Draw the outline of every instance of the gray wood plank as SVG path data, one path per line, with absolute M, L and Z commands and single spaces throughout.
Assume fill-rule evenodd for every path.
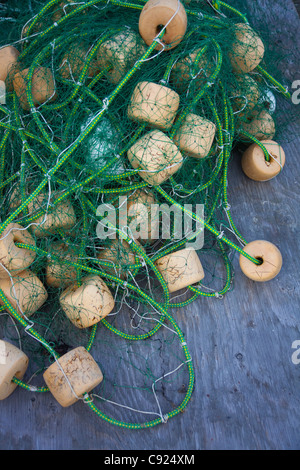
M 235 272 L 234 289 L 221 299 L 202 298 L 183 309 L 179 309 L 173 313 L 184 334 L 195 365 L 195 388 L 190 402 L 184 412 L 162 425 L 147 429 L 133 431 L 114 426 L 99 418 L 81 402 L 63 410 L 49 394 L 37 394 L 18 389 L 6 400 L 0 403 L 0 449 L 53 450 L 67 449 L 112 450 L 219 450 L 224 449 L 287 450 L 300 448 L 299 426 L 300 420 L 300 365 L 292 362 L 292 342 L 300 339 L 299 316 L 300 305 L 299 256 L 300 178 L 298 160 L 300 139 L 299 126 L 292 122 L 281 136 L 287 159 L 286 166 L 280 176 L 269 182 L 258 184 L 247 179 L 241 171 L 239 154 L 234 154 L 229 173 L 229 200 L 234 221 L 247 240 L 264 238 L 279 246 L 283 256 L 283 268 L 276 279 L 262 285 L 248 280 L 240 271 L 237 255 L 232 259 Z M 288 82 L 299 77 L 299 23 L 296 11 L 290 0 L 280 1 L 260 0 L 254 21 L 259 30 L 265 22 L 271 22 L 274 26 L 271 36 L 294 53 L 293 61 L 289 53 L 289 65 L 281 64 Z M 169 365 L 167 357 L 161 356 L 162 364 Z M 144 398 L 142 394 L 138 397 L 139 405 Z M 126 418 L 126 412 L 121 410 L 120 416 Z M 289 44 L 284 43 L 288 31 Z

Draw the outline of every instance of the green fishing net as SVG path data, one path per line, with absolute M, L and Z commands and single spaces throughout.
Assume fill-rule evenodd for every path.
M 79 397 L 100 417 L 119 426 L 134 428 L 148 427 L 164 422 L 184 409 L 192 395 L 194 384 L 193 362 L 176 314 L 201 296 L 220 298 L 233 288 L 232 258 L 237 253 L 258 266 L 259 260 L 242 251 L 247 242 L 232 219 L 227 192 L 228 166 L 235 148 L 245 149 L 254 144 L 260 148 L 268 164 L 272 157 L 262 142 L 275 139 L 278 143 L 286 125 L 280 106 L 288 106 L 290 95 L 280 68 L 285 58 L 273 49 L 267 34 L 260 36 L 252 25 L 242 2 L 160 0 L 156 12 L 141 25 L 141 15 L 147 10 L 142 0 L 133 3 L 111 0 L 72 1 L 53 0 L 49 2 L 33 0 L 26 2 L 11 1 L 1 5 L 0 104 L 0 300 L 2 337 L 21 348 L 30 360 L 25 378 L 14 377 L 13 382 L 29 391 L 49 393 L 42 374 L 62 356 L 82 345 L 91 353 L 103 373 L 103 379 L 94 390 Z M 154 19 L 154 37 L 147 37 L 150 19 Z M 277 174 L 283 169 L 284 162 L 279 162 Z

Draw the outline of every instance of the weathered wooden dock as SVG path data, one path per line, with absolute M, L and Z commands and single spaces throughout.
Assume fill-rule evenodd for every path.
M 0 449 L 46 450 L 106 450 L 111 451 L 158 450 L 220 450 L 224 449 L 243 450 L 300 449 L 300 363 L 292 358 L 294 341 L 300 341 L 300 167 L 299 163 L 300 127 L 292 122 L 284 132 L 282 144 L 286 153 L 286 164 L 283 172 L 273 180 L 260 184 L 250 180 L 242 173 L 238 152 L 231 163 L 229 177 L 229 199 L 233 217 L 239 229 L 249 241 L 262 238 L 271 241 L 279 247 L 283 257 L 283 268 L 275 280 L 262 284 L 252 282 L 241 273 L 237 255 L 232 262 L 236 271 L 234 289 L 221 299 L 201 298 L 174 314 L 186 338 L 195 366 L 195 389 L 185 412 L 163 424 L 152 428 L 134 431 L 113 426 L 95 415 L 81 402 L 65 409 L 47 394 L 30 393 L 20 387 L 5 401 L 0 402 Z M 259 31 L 267 22 L 270 36 L 279 47 L 294 52 L 294 59 L 283 65 L 288 84 L 300 79 L 299 57 L 300 53 L 300 20 L 292 0 L 259 0 L 259 16 L 251 19 Z M 252 2 L 248 0 L 250 11 Z

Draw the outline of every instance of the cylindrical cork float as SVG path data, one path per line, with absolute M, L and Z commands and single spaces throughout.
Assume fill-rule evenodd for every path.
M 83 42 L 76 42 L 71 44 L 69 48 L 64 53 L 60 64 L 59 71 L 60 76 L 64 79 L 73 81 L 75 83 L 78 79 L 85 65 L 89 51 Z M 93 78 L 99 71 L 99 66 L 96 59 L 94 57 L 91 61 L 87 71 L 86 76 L 89 79 Z
M 27 370 L 29 362 L 29 359 L 25 353 L 10 343 L 1 339 L 0 342 L 0 400 L 4 400 L 13 393 L 17 386 L 17 384 L 12 380 L 15 378 L 19 380 L 22 380 Z
M 245 131 L 252 136 L 259 140 L 272 140 L 275 134 L 276 130 L 275 123 L 273 118 L 268 111 L 264 109 L 259 111 L 254 108 L 253 112 L 251 112 L 245 117 L 241 116 L 240 125 L 241 131 Z M 248 139 L 246 136 L 245 138 L 246 142 Z M 244 141 L 244 135 L 243 138 Z
M 267 161 L 263 150 L 259 145 L 255 143 L 248 147 L 242 156 L 241 164 L 244 172 L 250 179 L 257 181 L 267 181 L 278 175 L 283 169 L 285 162 L 285 153 L 282 147 L 274 141 L 270 140 L 263 140 L 261 142 L 269 154 L 269 161 Z
M 62 230 L 66 232 L 73 228 L 76 222 L 76 215 L 72 204 L 69 199 L 65 198 L 58 202 L 58 195 L 54 192 L 50 194 L 40 192 L 28 205 L 27 209 L 28 213 L 32 220 L 29 230 L 38 238 L 43 238 L 48 237 L 56 233 L 57 230 Z M 12 211 L 21 205 L 21 198 L 18 186 L 12 193 L 10 201 L 10 207 Z M 28 187 L 26 195 L 30 193 L 30 189 Z
M 236 73 L 233 78 L 234 89 L 234 93 L 232 97 L 232 105 L 235 112 L 240 116 L 242 116 L 251 111 L 257 104 L 260 98 L 260 90 L 258 84 L 250 74 L 238 74 Z
M 173 65 L 171 72 L 171 82 L 175 89 L 185 94 L 191 88 L 197 92 L 202 88 L 214 71 L 215 66 L 212 60 L 208 56 L 208 54 L 201 48 L 197 48 L 196 50 L 181 58 Z
M 239 261 L 241 269 L 248 278 L 254 281 L 263 282 L 271 280 L 279 274 L 282 266 L 282 256 L 278 248 L 273 243 L 263 240 L 257 240 L 247 244 L 243 249 L 243 251 L 259 261 L 261 264 L 256 264 L 240 253 Z
M 157 44 L 156 49 L 160 50 L 163 47 L 167 49 L 172 49 L 178 45 L 182 40 L 186 32 L 187 26 L 187 15 L 184 7 L 179 0 L 148 0 L 141 12 L 139 19 L 139 32 L 147 45 L 151 45 L 153 41 L 159 34 L 164 27 L 166 29 L 162 39 Z

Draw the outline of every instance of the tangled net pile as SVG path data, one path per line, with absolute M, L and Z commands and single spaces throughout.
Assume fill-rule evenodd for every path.
M 273 75 L 275 65 L 265 62 L 265 45 L 240 11 L 222 1 L 164 0 L 144 2 L 51 0 L 47 2 L 32 1 L 29 8 L 21 12 L 19 2 L 12 29 L 9 17 L 5 23 L 7 35 L 0 52 L 1 72 L 0 139 L 0 302 L 2 337 L 9 341 L 0 341 L 0 362 L 7 373 L 4 357 L 9 344 L 19 345 L 23 353 L 8 386 L 9 394 L 18 386 L 33 392 L 51 392 L 64 407 L 80 399 L 102 418 L 116 425 L 135 429 L 159 424 L 183 411 L 191 397 L 194 385 L 193 363 L 184 335 L 173 313 L 202 296 L 221 297 L 233 287 L 232 255 L 238 251 L 245 274 L 264 263 L 263 253 L 247 250 L 248 243 L 239 232 L 231 216 L 227 192 L 228 166 L 234 145 L 244 146 L 243 169 L 251 179 L 271 179 L 283 169 L 284 151 L 273 139 L 276 131 L 273 90 L 286 99 L 289 91 Z M 169 206 L 183 216 L 184 234 L 173 218 L 169 227 L 163 221 Z M 156 213 L 156 237 L 148 224 L 152 207 L 163 209 Z M 136 392 L 136 403 L 128 403 L 124 392 L 130 388 Z M 254 168 L 254 152 L 264 159 Z M 277 261 L 275 276 L 280 268 L 280 253 L 276 251 Z M 202 234 L 204 241 L 200 247 L 193 244 Z M 204 213 L 196 212 L 200 205 Z M 107 217 L 108 211 L 117 217 Z M 130 419 L 122 418 L 125 411 Z

